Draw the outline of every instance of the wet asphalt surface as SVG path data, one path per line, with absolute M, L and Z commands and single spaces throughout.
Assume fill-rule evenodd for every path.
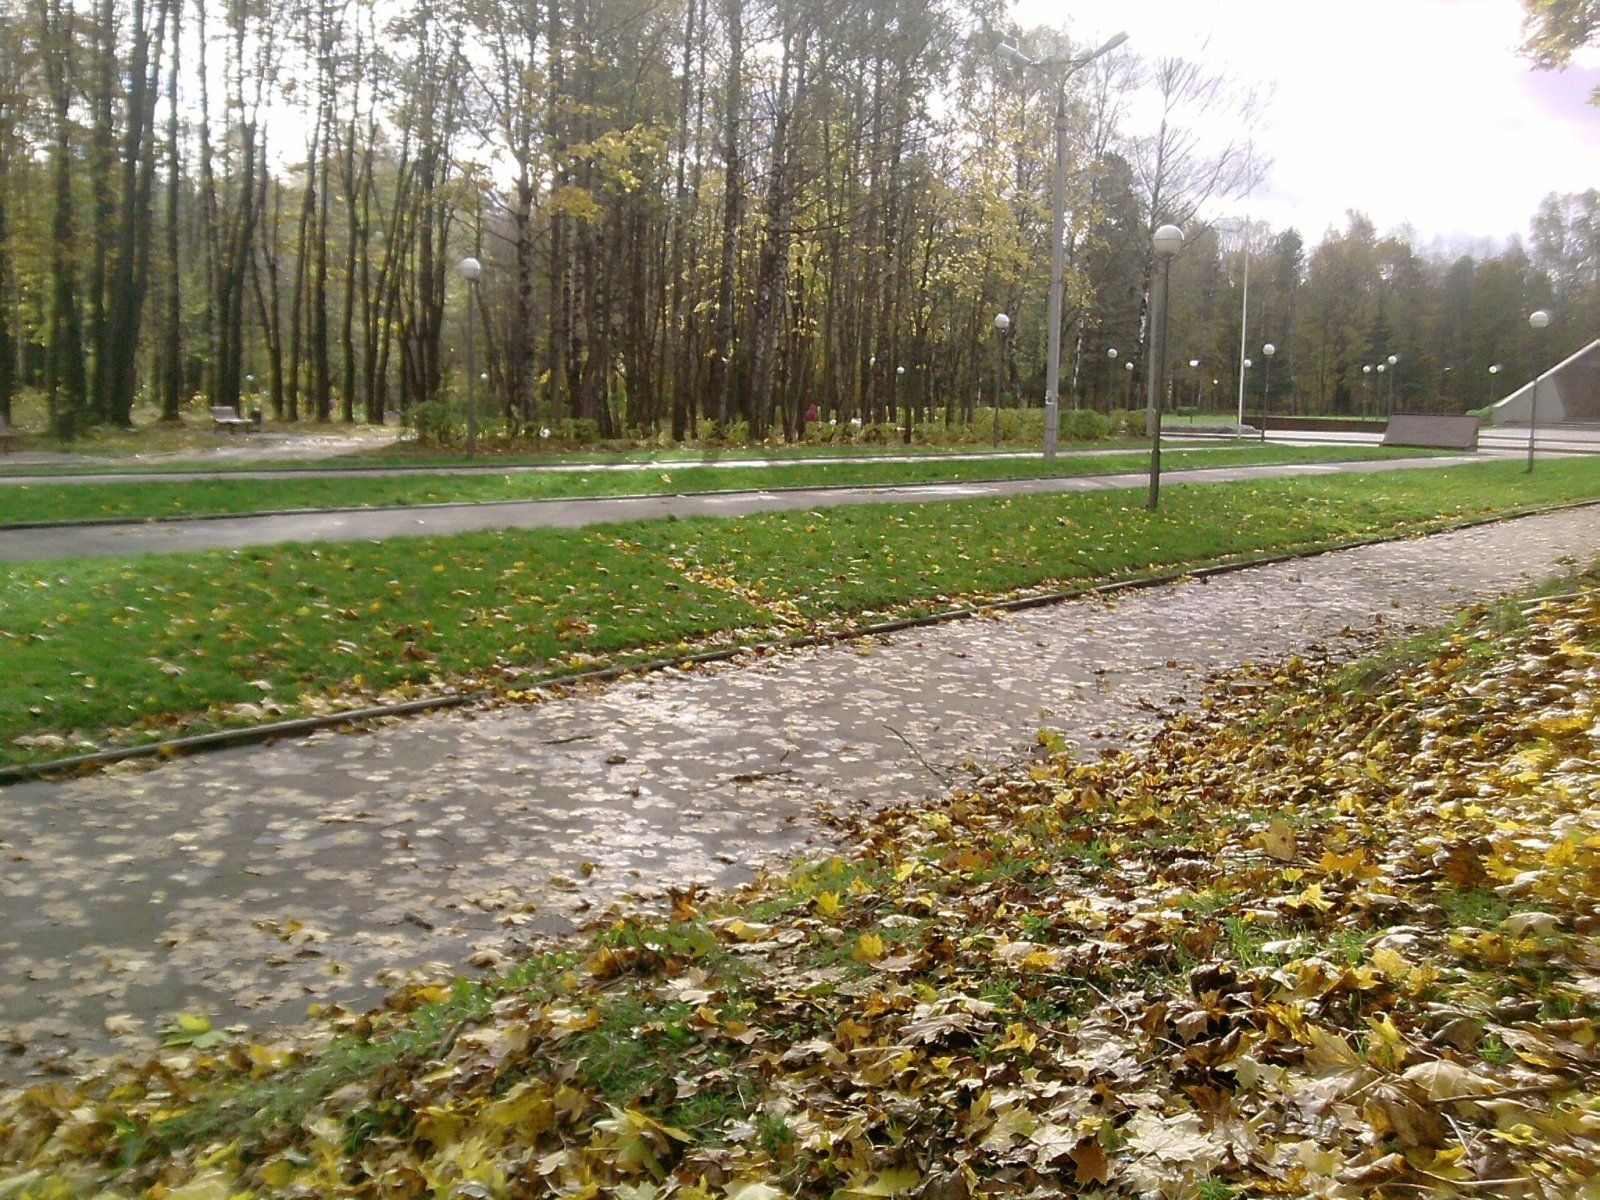
M 1206 679 L 1237 665 L 1320 648 L 1342 655 L 1441 621 L 1467 603 L 1512 591 L 1600 553 L 1600 507 L 1590 507 L 1065 604 L 695 670 L 670 670 L 529 706 L 425 716 L 358 734 L 341 733 L 4 790 L 0 822 L 0 1032 L 14 1051 L 0 1065 L 4 1078 L 20 1079 L 96 1053 L 144 1053 L 174 1012 L 204 1012 L 218 1025 L 255 1030 L 300 1019 L 309 1003 L 373 1004 L 396 983 L 503 965 L 531 941 L 579 926 L 631 897 L 647 902 L 680 885 L 740 883 L 764 864 L 832 851 L 829 815 L 938 794 L 953 782 L 1027 752 L 1041 727 L 1057 731 L 1083 750 L 1119 744 L 1197 698 Z

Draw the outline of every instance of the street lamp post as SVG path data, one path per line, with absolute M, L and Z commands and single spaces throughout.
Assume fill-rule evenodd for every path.
M 1147 419 L 1151 442 L 1151 462 L 1147 507 L 1153 511 L 1158 507 L 1160 472 L 1160 424 L 1158 403 L 1163 389 L 1167 349 L 1167 310 L 1170 291 L 1171 260 L 1184 243 L 1184 232 L 1175 225 L 1163 225 L 1153 234 L 1153 249 L 1160 266 L 1161 281 L 1159 294 L 1152 315 L 1152 336 L 1150 342 L 1149 378 L 1147 382 Z
M 1200 376 L 1199 369 L 1201 360 L 1198 358 L 1193 358 L 1189 361 L 1189 365 L 1194 375 L 1194 390 L 1193 394 L 1194 398 L 1193 403 L 1194 407 L 1198 408 L 1200 401 Z
M 1264 371 L 1264 380 L 1260 427 L 1260 440 L 1264 442 L 1266 438 L 1266 430 L 1268 407 L 1270 396 L 1270 369 L 1273 358 L 1276 352 L 1276 345 L 1270 342 L 1263 345 L 1262 352 L 1265 358 Z
M 904 409 L 903 444 L 910 445 L 912 440 L 913 424 L 913 407 L 909 397 L 905 400 Z M 894 401 L 897 406 L 900 402 L 901 381 L 905 373 L 904 365 L 898 365 L 895 369 L 895 382 Z
M 1036 61 L 1023 54 L 1017 47 L 1002 42 L 998 48 L 999 55 L 1011 62 L 1039 71 L 1055 84 L 1054 130 L 1055 134 L 1055 155 L 1053 188 L 1051 276 L 1048 316 L 1049 321 L 1045 431 L 1043 457 L 1046 462 L 1053 462 L 1056 454 L 1059 424 L 1059 384 L 1065 253 L 1064 239 L 1068 125 L 1066 83 L 1078 70 L 1119 46 L 1129 38 L 1126 32 L 1119 32 L 1091 53 L 1073 59 Z
M 1363 390 L 1362 417 L 1370 416 L 1371 410 L 1370 392 L 1371 376 L 1373 369 L 1372 365 L 1368 364 L 1362 366 L 1363 378 Z
M 1131 390 L 1133 382 L 1133 374 L 1135 370 L 1135 363 L 1129 359 L 1124 365 L 1127 382 L 1125 390 L 1125 409 L 1131 409 Z
M 1494 398 L 1495 386 L 1497 382 L 1496 376 L 1501 372 L 1502 368 L 1501 364 L 1491 364 L 1488 369 L 1490 377 L 1490 391 L 1486 399 L 1489 404 L 1493 404 Z
M 1387 419 L 1392 421 L 1395 411 L 1395 379 L 1399 357 L 1391 353 L 1386 360 L 1389 386 L 1387 410 Z
M 893 391 L 890 395 L 890 407 L 896 414 L 901 410 L 901 379 L 906 378 L 906 368 L 902 366 L 895 366 L 894 373 Z M 901 442 L 910 445 L 910 397 L 906 399 L 906 423 L 901 428 Z
M 1002 311 L 994 317 L 997 349 L 993 422 L 993 445 L 998 448 L 1000 437 L 1000 412 L 1003 387 L 1005 351 L 1004 349 L 1011 322 L 1009 316 Z
M 1115 379 L 1114 370 L 1119 351 L 1114 347 L 1110 347 L 1107 352 L 1107 356 L 1110 361 L 1113 372 L 1111 379 Z M 1113 402 L 1112 397 L 1114 393 L 1114 384 L 1112 389 L 1108 389 L 1106 404 L 1108 416 Z
M 1534 467 L 1538 392 L 1540 380 L 1540 374 L 1538 368 L 1538 347 L 1535 343 L 1533 374 L 1530 396 L 1529 429 L 1526 472 L 1532 474 Z M 1548 327 L 1550 320 L 1550 313 L 1541 309 L 1529 314 L 1529 325 L 1535 341 L 1539 332 Z
M 457 267 L 458 272 L 467 285 L 467 409 L 467 437 L 466 454 L 469 459 L 474 458 L 476 447 L 476 428 L 474 342 L 475 290 L 482 273 L 482 266 L 477 258 L 469 256 L 460 260 Z

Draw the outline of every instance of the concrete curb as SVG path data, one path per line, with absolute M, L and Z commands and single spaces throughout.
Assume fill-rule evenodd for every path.
M 523 690 L 543 689 L 558 692 L 638 674 L 729 661 L 741 655 L 758 655 L 828 645 L 974 618 L 988 612 L 1018 612 L 1063 603 L 1089 596 L 1147 589 L 1185 580 L 1221 576 L 1260 566 L 1315 558 L 1334 553 L 1500 523 L 1527 517 L 1600 505 L 1600 499 L 1509 512 L 1449 523 L 1436 528 L 1366 538 L 1310 550 L 1269 555 L 1142 576 L 1114 582 L 1036 594 L 988 604 L 692 654 L 615 665 L 571 675 L 554 676 L 532 681 Z M 499 694 L 494 689 L 478 689 L 325 715 L 223 730 L 28 764 L 0 766 L 0 787 L 135 759 L 164 758 L 309 735 L 326 729 L 357 726 L 371 721 L 480 704 Z

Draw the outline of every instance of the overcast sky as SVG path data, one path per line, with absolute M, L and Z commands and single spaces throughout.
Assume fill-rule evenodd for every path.
M 1600 186 L 1600 108 L 1587 103 L 1588 92 L 1600 82 L 1600 55 L 1589 50 L 1564 73 L 1536 72 L 1517 55 L 1523 11 L 1517 0 L 1183 0 L 1017 0 L 1013 13 L 1022 24 L 1064 27 L 1079 43 L 1097 44 L 1120 29 L 1131 34 L 1129 47 L 1147 56 L 1176 53 L 1273 89 L 1258 145 L 1274 163 L 1249 212 L 1279 228 L 1294 225 L 1313 245 L 1352 208 L 1365 212 L 1383 233 L 1409 222 L 1425 248 L 1435 237 L 1456 244 L 1525 235 L 1542 196 Z

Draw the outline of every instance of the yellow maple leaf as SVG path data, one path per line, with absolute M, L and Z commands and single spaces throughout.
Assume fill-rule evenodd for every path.
M 885 946 L 883 939 L 878 935 L 871 933 L 864 933 L 860 937 L 851 956 L 854 961 L 865 963 L 875 962 L 884 956 Z

